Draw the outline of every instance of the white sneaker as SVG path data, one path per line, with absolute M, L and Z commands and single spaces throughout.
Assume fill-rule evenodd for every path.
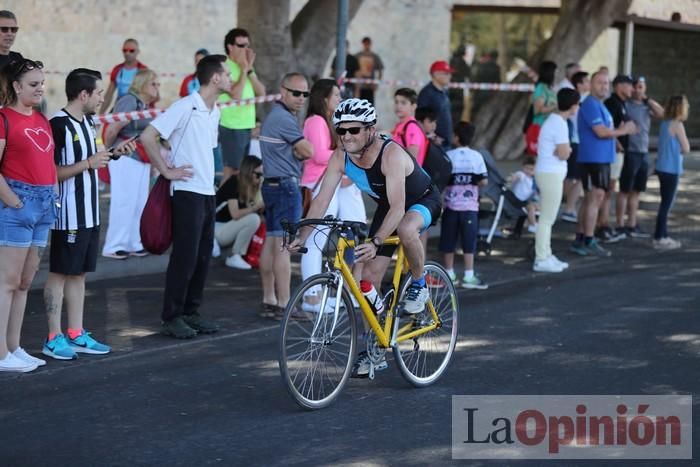
M 528 225 L 527 229 L 529 233 L 536 233 L 537 229 L 537 224 L 530 224 L 532 225 Z
M 537 272 L 541 272 L 560 273 L 565 269 L 561 265 L 556 262 L 553 256 L 551 256 L 546 259 L 541 261 L 535 261 L 533 267 L 533 271 Z
M 12 353 L 8 352 L 5 358 L 0 361 L 0 372 L 4 371 L 7 372 L 19 372 L 23 373 L 28 372 L 35 370 L 38 366 L 37 364 L 27 362 L 13 355 Z
M 22 348 L 18 347 L 12 354 L 21 360 L 31 364 L 35 364 L 38 366 L 42 366 L 46 365 L 46 361 L 42 359 L 33 356 L 29 354 Z
M 560 265 L 562 269 L 567 269 L 569 266 L 570 265 L 566 262 L 560 260 L 559 258 L 552 254 L 551 257 L 556 264 Z
M 220 245 L 219 245 L 217 240 L 215 239 L 214 239 L 212 251 L 212 257 L 217 258 L 221 255 L 221 250 Z
M 240 255 L 236 254 L 227 258 L 225 261 L 226 266 L 233 268 L 244 270 L 249 270 L 253 267 L 245 261 Z
M 665 237 L 657 240 L 655 238 L 652 243 L 655 249 L 664 250 L 668 250 L 677 249 L 681 247 L 681 242 L 673 239 L 669 237 Z
M 429 298 L 429 292 L 427 286 L 419 286 L 411 283 L 407 289 L 404 296 L 403 305 L 403 311 L 408 314 L 416 314 L 422 312 L 425 308 L 425 304 Z

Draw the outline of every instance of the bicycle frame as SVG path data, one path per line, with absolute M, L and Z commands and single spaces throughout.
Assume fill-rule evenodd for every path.
M 409 271 L 409 267 L 404 250 L 397 235 L 386 238 L 383 244 L 389 246 L 398 246 L 397 258 L 392 279 L 392 286 L 395 292 L 391 302 L 385 311 L 386 316 L 383 330 L 376 316 L 354 278 L 350 266 L 344 261 L 344 253 L 346 248 L 352 248 L 356 245 L 354 240 L 349 240 L 343 237 L 339 238 L 334 261 L 334 269 L 339 270 L 352 295 L 358 300 L 361 312 L 376 336 L 378 344 L 383 348 L 389 348 L 401 342 L 429 332 L 441 326 L 441 322 L 430 299 L 426 304 L 434 323 L 411 331 L 414 326 L 412 321 L 403 326 L 392 333 L 396 313 L 395 312 L 401 285 L 401 278 L 404 273 Z M 340 302 L 336 302 L 337 307 Z

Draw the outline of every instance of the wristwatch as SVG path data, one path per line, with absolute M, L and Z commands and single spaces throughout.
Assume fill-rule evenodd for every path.
M 372 237 L 371 242 L 376 248 L 380 248 L 383 244 L 383 242 L 380 238 L 375 236 L 376 237 Z

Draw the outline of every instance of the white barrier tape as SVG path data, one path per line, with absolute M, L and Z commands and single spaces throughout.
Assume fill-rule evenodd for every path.
M 107 114 L 95 116 L 94 121 L 97 123 L 109 123 L 138 120 L 149 118 L 154 118 L 165 111 L 165 109 L 147 109 L 147 110 Z M 233 100 L 223 103 L 217 103 L 218 108 L 223 108 L 276 101 L 281 98 L 281 94 L 274 94 L 247 99 Z
M 157 76 L 167 78 L 181 78 L 183 79 L 190 74 L 188 74 L 169 72 L 165 73 L 157 73 Z M 44 68 L 43 73 L 49 75 L 62 75 L 64 76 L 70 73 L 66 71 L 52 70 L 45 70 Z M 102 72 L 103 76 L 109 77 L 111 73 L 111 70 L 106 72 Z
M 475 90 L 503 91 L 530 92 L 534 91 L 534 85 L 529 83 L 449 83 L 448 87 Z M 345 82 L 359 84 L 379 84 L 395 86 L 421 87 L 428 83 L 412 80 L 382 80 L 359 78 L 351 78 L 343 80 Z

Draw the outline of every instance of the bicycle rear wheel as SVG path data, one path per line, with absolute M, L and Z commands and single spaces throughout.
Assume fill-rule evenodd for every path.
M 336 398 L 343 388 L 351 372 L 356 354 L 357 328 L 352 303 L 346 291 L 342 290 L 340 307 L 336 320 L 334 311 L 338 288 L 337 277 L 329 272 L 311 277 L 301 284 L 287 306 L 281 325 L 279 365 L 283 381 L 292 398 L 301 406 L 307 409 L 319 409 L 327 406 Z M 304 297 L 311 291 L 316 291 L 320 297 L 326 296 L 325 303 L 319 303 L 314 307 L 304 303 Z
M 398 316 L 395 321 L 394 330 L 395 335 L 399 329 L 404 329 L 403 334 L 428 326 L 435 324 L 434 318 L 428 308 L 431 302 L 439 319 L 439 324 L 437 328 L 414 338 L 396 343 L 393 347 L 394 356 L 401 374 L 408 382 L 417 387 L 424 387 L 432 384 L 440 378 L 447 368 L 453 355 L 456 345 L 458 333 L 458 300 L 455 288 L 451 280 L 442 266 L 434 262 L 426 262 L 425 267 L 426 277 L 430 298 L 424 311 L 414 316 Z M 400 298 L 402 298 L 411 280 L 410 274 L 405 280 L 401 288 Z

